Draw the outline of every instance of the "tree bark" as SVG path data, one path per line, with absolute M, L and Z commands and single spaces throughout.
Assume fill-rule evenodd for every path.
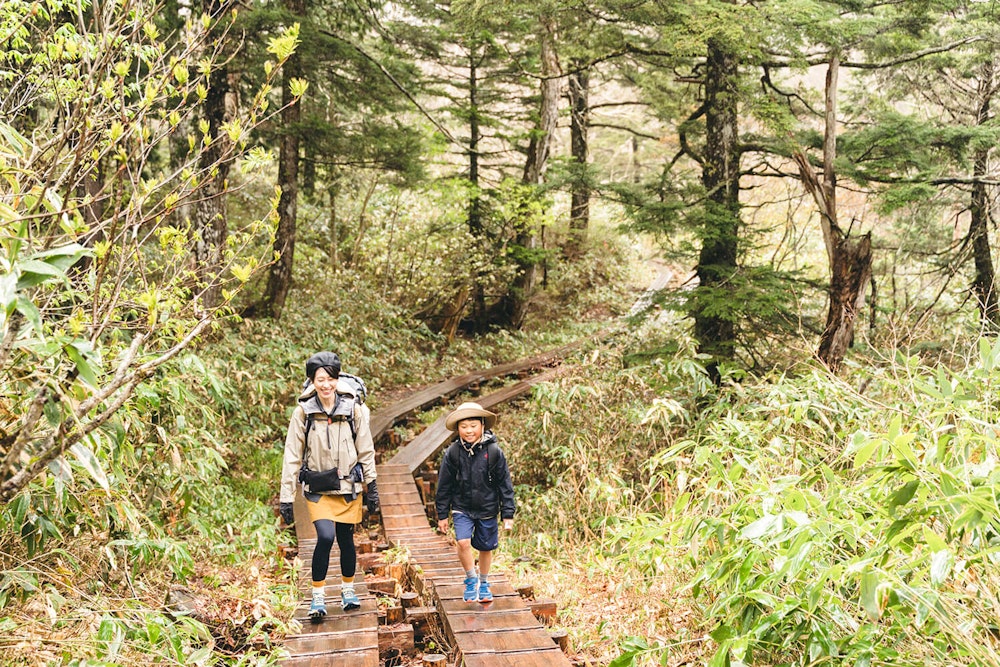
M 231 163 L 232 143 L 221 127 L 234 116 L 235 106 L 230 84 L 230 74 L 227 66 L 222 65 L 212 71 L 209 77 L 209 85 L 203 109 L 204 119 L 208 122 L 211 144 L 203 150 L 199 160 L 199 170 L 206 182 L 200 192 L 200 199 L 194 206 L 192 212 L 192 223 L 195 234 L 194 247 L 195 270 L 203 287 L 201 298 L 203 308 L 210 309 L 220 304 L 220 274 L 222 270 L 223 251 L 228 232 L 227 217 L 226 187 Z M 213 0 L 210 4 L 210 14 L 215 20 L 219 20 L 228 3 L 224 0 Z
M 707 195 L 706 223 L 696 271 L 699 282 L 694 300 L 694 331 L 699 351 L 712 356 L 707 368 L 714 381 L 719 380 L 718 363 L 733 358 L 735 344 L 735 316 L 726 311 L 734 306 L 726 294 L 731 288 L 731 281 L 737 270 L 740 207 L 739 194 L 738 99 L 737 83 L 739 64 L 737 54 L 730 48 L 714 39 L 709 41 L 705 75 L 706 141 L 702 178 Z
M 838 77 L 840 60 L 835 52 L 830 58 L 825 85 L 825 131 L 823 149 L 823 178 L 821 182 L 802 150 L 794 154 L 806 190 L 812 195 L 819 209 L 821 226 L 828 255 L 828 264 L 830 269 L 829 306 L 826 323 L 817 352 L 817 356 L 833 373 L 838 370 L 849 348 L 853 343 L 856 322 L 865 302 L 865 291 L 871 278 L 872 258 L 870 233 L 853 240 L 839 227 L 836 197 L 836 174 L 834 168 L 836 153 L 836 122 Z
M 558 119 L 558 106 L 560 95 L 561 80 L 558 76 L 560 68 L 555 47 L 555 22 L 547 17 L 542 20 L 542 29 L 540 37 L 541 63 L 541 74 L 539 119 L 529 143 L 522 182 L 535 187 L 543 183 L 551 149 L 552 139 Z M 518 223 L 519 227 L 514 243 L 522 249 L 518 272 L 508 292 L 501 301 L 499 324 L 517 329 L 523 326 L 531 299 L 535 291 L 539 270 L 537 257 L 539 245 L 539 234 L 534 222 L 526 211 Z
M 583 68 L 583 61 L 575 60 L 573 66 L 573 73 L 568 76 L 568 85 L 570 105 L 570 127 L 571 161 L 576 171 L 571 190 L 569 237 L 564 253 L 567 258 L 578 257 L 587 234 L 589 219 L 590 190 L 586 172 L 589 156 L 589 70 Z
M 871 236 L 869 232 L 856 239 L 847 238 L 838 227 L 835 231 L 833 259 L 830 266 L 831 280 L 829 291 L 829 307 L 826 324 L 820 342 L 817 355 L 833 371 L 839 369 L 848 349 L 853 343 L 855 326 L 864 306 L 866 288 L 871 278 L 872 264 Z
M 300 52 L 295 52 L 288 58 L 283 67 L 282 107 L 281 116 L 282 134 L 279 151 L 278 181 L 281 191 L 278 206 L 278 224 L 274 243 L 275 259 L 270 267 L 267 284 L 261 300 L 250 309 L 247 315 L 280 319 L 287 296 L 291 288 L 297 218 L 300 130 L 299 125 L 301 109 L 291 90 L 290 83 L 293 78 L 301 78 L 302 64 Z M 285 0 L 285 7 L 294 17 L 304 17 L 306 10 L 305 0 Z
M 990 148 L 980 148 L 974 152 L 973 174 L 974 180 L 971 196 L 971 215 L 969 235 L 972 243 L 974 265 L 975 269 L 972 285 L 978 304 L 984 329 L 995 334 L 1000 328 L 1000 312 L 995 285 L 995 272 L 988 233 L 991 216 L 991 206 L 987 186 L 982 182 L 988 172 Z M 977 126 L 989 122 L 991 102 L 994 91 L 994 65 L 991 59 L 982 64 L 979 86 L 980 92 L 980 107 L 977 112 Z
M 468 101 L 469 105 L 469 138 L 468 153 L 469 167 L 468 176 L 471 192 L 468 215 L 468 229 L 473 238 L 479 240 L 483 234 L 482 223 L 482 204 L 479 194 L 480 181 L 479 166 L 479 145 L 480 139 L 478 73 L 478 61 L 479 55 L 477 49 L 471 49 L 469 57 Z M 488 328 L 488 315 L 485 294 L 481 283 L 478 279 L 473 286 L 473 294 L 471 298 L 471 329 L 479 334 Z

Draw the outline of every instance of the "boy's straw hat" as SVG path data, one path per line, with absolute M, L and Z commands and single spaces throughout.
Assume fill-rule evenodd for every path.
M 460 421 L 471 418 L 480 418 L 484 420 L 485 428 L 490 429 L 496 423 L 497 415 L 484 409 L 480 404 L 473 402 L 466 402 L 461 404 L 451 413 L 447 417 L 445 423 L 447 429 L 451 431 L 457 430 L 457 426 Z

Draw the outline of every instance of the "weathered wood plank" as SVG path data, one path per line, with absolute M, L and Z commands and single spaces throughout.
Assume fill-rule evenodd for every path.
M 536 628 L 523 628 L 515 630 L 506 629 L 493 632 L 468 632 L 457 636 L 461 653 L 466 656 L 481 653 L 496 653 L 523 652 L 531 650 L 551 650 L 554 646 L 553 640 L 544 629 Z
M 371 419 L 371 431 L 374 439 L 378 440 L 390 428 L 399 421 L 421 410 L 447 399 L 472 385 L 500 377 L 515 375 L 549 366 L 565 357 L 568 353 L 580 347 L 581 342 L 574 342 L 529 358 L 498 365 L 482 371 L 475 371 L 451 378 L 415 391 L 402 400 L 373 412 Z
M 397 452 L 390 460 L 390 464 L 407 466 L 411 473 L 417 471 L 425 462 L 433 457 L 450 439 L 451 433 L 445 426 L 446 415 L 443 415 Z M 553 379 L 560 373 L 560 369 L 556 368 L 544 372 L 485 396 L 479 397 L 478 401 L 483 407 L 488 409 L 526 393 L 537 384 Z
M 463 655 L 464 667 L 569 667 L 571 663 L 553 643 L 553 648 L 545 651 L 535 651 L 520 653 L 513 653 L 477 654 Z

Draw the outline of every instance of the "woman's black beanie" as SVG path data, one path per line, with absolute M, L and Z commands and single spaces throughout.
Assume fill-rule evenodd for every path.
M 325 369 L 330 376 L 334 378 L 339 376 L 341 368 L 341 363 L 338 355 L 332 352 L 323 351 L 312 355 L 306 362 L 306 373 L 307 377 L 310 381 L 314 380 L 315 372 L 321 368 Z

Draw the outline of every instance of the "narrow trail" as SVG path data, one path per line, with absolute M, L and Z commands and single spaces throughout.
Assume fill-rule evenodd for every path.
M 509 581 L 498 572 L 492 577 L 495 600 L 490 604 L 466 603 L 462 600 L 463 572 L 452 542 L 432 528 L 426 510 L 431 487 L 414 479 L 414 472 L 437 453 L 450 437 L 442 417 L 400 450 L 387 462 L 377 465 L 384 537 L 378 535 L 373 545 L 368 535 L 359 539 L 359 552 L 393 547 L 409 553 L 409 566 L 399 581 L 389 585 L 393 591 L 405 583 L 416 590 L 425 603 L 416 608 L 434 607 L 436 628 L 451 646 L 455 662 L 443 663 L 473 667 L 558 667 L 572 664 L 534 614 L 529 602 L 516 592 Z M 393 630 L 379 615 L 377 599 L 384 590 L 374 591 L 360 560 L 354 584 L 362 604 L 360 609 L 343 613 L 337 604 L 328 605 L 328 615 L 318 624 L 308 619 L 309 568 L 303 567 L 298 584 L 302 597 L 293 617 L 302 624 L 302 632 L 286 637 L 285 647 L 292 655 L 281 664 L 293 667 L 340 666 L 379 667 L 381 656 L 395 657 L 413 648 L 394 646 Z M 551 365 L 579 346 L 573 344 L 527 359 L 454 378 L 422 390 L 372 415 L 373 437 L 378 441 L 393 424 L 407 416 L 488 379 L 518 375 Z M 560 369 L 552 368 L 477 399 L 487 408 L 526 393 L 539 382 L 555 377 Z M 298 557 L 308 563 L 315 545 L 315 534 L 300 492 L 294 504 L 296 534 L 299 546 Z M 340 597 L 339 553 L 334 546 L 326 586 L 334 602 Z M 413 635 L 412 627 L 401 632 Z
M 517 591 L 501 573 L 492 574 L 494 601 L 487 604 L 462 601 L 463 572 L 452 541 L 432 528 L 427 506 L 433 504 L 434 473 L 415 478 L 417 472 L 438 453 L 450 438 L 443 416 L 398 450 L 388 461 L 377 465 L 383 529 L 358 538 L 359 566 L 354 585 L 361 601 L 360 609 L 344 613 L 336 603 L 328 606 L 328 615 L 318 624 L 308 619 L 309 571 L 304 566 L 298 583 L 301 595 L 294 617 L 303 625 L 300 633 L 286 637 L 285 647 L 291 655 L 281 663 L 289 667 L 411 665 L 429 665 L 477 667 L 568 667 L 573 664 L 564 652 L 565 633 L 552 633 L 541 623 L 554 617 L 554 601 L 535 601 Z M 395 424 L 458 393 L 500 377 L 522 377 L 518 382 L 476 399 L 487 409 L 528 393 L 536 384 L 558 377 L 560 361 L 582 345 L 582 341 L 522 360 L 455 377 L 418 390 L 372 415 L 372 434 L 377 443 Z M 294 505 L 298 557 L 308 563 L 315 545 L 315 534 L 300 491 Z M 652 294 L 670 282 L 675 272 L 657 263 L 657 277 L 628 314 L 632 315 L 649 306 Z M 421 661 L 414 661 L 415 640 L 428 637 L 443 639 L 451 648 L 449 656 L 424 653 Z M 334 602 L 340 598 L 339 555 L 335 545 L 326 587 Z M 387 566 L 380 554 L 390 547 L 409 555 L 406 568 Z M 404 587 L 402 615 L 387 606 Z M 394 569 L 396 575 L 387 577 L 382 573 Z

